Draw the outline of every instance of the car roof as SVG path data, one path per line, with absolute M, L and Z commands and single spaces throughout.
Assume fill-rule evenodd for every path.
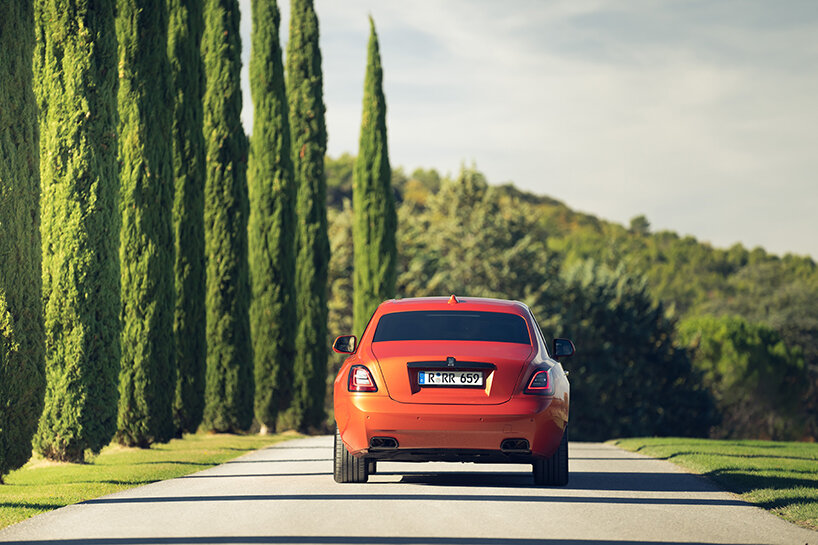
M 525 315 L 527 308 L 525 304 L 518 301 L 492 298 L 456 296 L 444 297 L 425 297 L 398 299 L 389 300 L 382 303 L 378 310 L 382 313 L 422 310 L 459 310 L 509 312 Z

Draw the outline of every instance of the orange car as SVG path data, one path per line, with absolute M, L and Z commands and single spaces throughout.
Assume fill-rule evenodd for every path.
M 334 381 L 334 406 L 337 425 L 334 456 L 334 478 L 338 483 L 366 482 L 379 460 L 400 461 L 443 461 L 532 464 L 536 485 L 565 485 L 568 480 L 568 444 L 569 382 L 557 358 L 574 354 L 572 341 L 555 338 L 550 356 L 541 331 L 528 307 L 520 302 L 482 298 L 448 297 L 417 298 L 385 301 L 376 309 L 359 342 L 351 335 L 337 337 L 332 349 L 349 355 Z

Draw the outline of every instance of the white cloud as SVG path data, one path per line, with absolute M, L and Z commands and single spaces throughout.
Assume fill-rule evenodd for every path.
M 330 153 L 356 152 L 369 13 L 375 18 L 383 56 L 392 164 L 412 169 L 421 165 L 455 173 L 462 161 L 475 161 L 492 182 L 512 180 L 525 189 L 553 196 L 576 208 L 621 222 L 645 213 L 655 228 L 676 230 L 725 247 L 739 240 L 748 246 L 763 245 L 772 251 L 818 254 L 818 215 L 811 210 L 818 201 L 818 153 L 814 152 L 818 122 L 818 41 L 818 3 L 690 2 L 521 1 L 510 3 L 479 1 L 318 0 L 317 9 L 320 21 Z M 245 94 L 245 127 L 251 127 L 249 97 Z M 282 3 L 284 36 L 289 18 L 287 2 Z M 249 0 L 242 0 L 243 20 L 249 20 Z M 243 25 L 245 52 L 249 43 L 249 25 Z

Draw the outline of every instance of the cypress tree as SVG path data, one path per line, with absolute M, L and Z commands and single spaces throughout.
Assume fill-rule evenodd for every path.
M 3 476 L 11 470 L 21 467 L 31 456 L 31 442 L 42 407 L 44 383 L 43 371 L 44 353 L 43 320 L 40 301 L 42 285 L 39 223 L 40 183 L 38 168 L 38 135 L 36 103 L 32 85 L 32 57 L 34 45 L 34 18 L 31 0 L 9 3 L 0 19 L 0 160 L 0 485 Z
M 292 0 L 289 39 L 287 50 L 287 90 L 297 197 L 296 202 L 297 225 L 296 236 L 296 300 L 297 324 L 294 369 L 294 393 L 290 421 L 301 430 L 321 425 L 323 421 L 327 370 L 327 282 L 330 253 L 327 229 L 326 202 L 326 185 L 324 165 L 327 138 L 322 90 L 323 84 L 319 43 L 318 22 L 312 0 Z
M 391 170 L 388 156 L 386 118 L 386 105 L 382 85 L 382 71 L 378 40 L 373 20 L 370 16 L 370 34 L 364 92 L 359 151 L 355 165 L 353 187 L 354 239 L 354 332 L 360 335 L 379 303 L 394 296 L 397 258 L 396 239 L 397 219 L 391 181 Z
M 250 313 L 255 371 L 255 417 L 268 430 L 275 430 L 278 413 L 289 405 L 290 398 L 295 330 L 295 252 L 294 242 L 295 225 L 293 169 L 283 65 L 279 39 L 280 14 L 275 0 L 252 0 L 252 45 L 249 70 L 254 109 L 254 124 L 251 142 L 248 175 L 250 210 L 248 234 L 250 275 L 252 280 L 252 295 Z
M 175 354 L 177 366 L 176 387 L 173 411 L 176 433 L 195 432 L 202 419 L 204 404 L 206 345 L 205 328 L 204 200 L 204 139 L 202 131 L 202 99 L 204 88 L 204 76 L 200 50 L 203 27 L 202 0 L 169 0 L 168 54 L 171 67 L 171 89 L 174 109 L 172 126 L 174 193 L 173 214 L 175 261 L 174 269 L 176 298 L 174 321 Z
M 34 67 L 41 133 L 41 144 L 43 287 L 46 340 L 46 400 L 35 442 L 36 450 L 51 459 L 82 462 L 86 448 L 96 452 L 108 443 L 116 430 L 117 383 L 120 363 L 120 347 L 119 184 L 117 160 L 117 45 L 113 3 L 103 0 L 36 0 L 36 41 Z
M 171 141 L 171 100 L 169 84 L 170 68 L 167 53 L 168 16 L 166 0 L 118 0 L 116 25 L 119 44 L 119 86 L 118 100 L 120 117 L 121 215 L 122 356 L 120 376 L 120 394 L 117 438 L 122 444 L 142 447 L 169 440 L 175 433 L 172 415 L 176 373 L 173 334 L 174 296 L 172 216 L 173 184 Z
M 247 248 L 248 194 L 246 175 L 248 144 L 240 119 L 242 100 L 240 87 L 241 49 L 239 30 L 240 15 L 237 0 L 205 0 L 205 26 L 202 44 L 206 81 L 204 100 L 204 131 L 206 144 L 205 225 L 207 333 L 207 359 L 204 428 L 215 431 L 236 431 L 249 429 L 253 416 L 253 378 L 249 315 L 249 285 Z

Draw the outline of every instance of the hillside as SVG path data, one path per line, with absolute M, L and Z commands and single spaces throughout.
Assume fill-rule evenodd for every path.
M 490 186 L 479 171 L 464 168 L 457 180 L 447 180 L 434 170 L 418 170 L 408 175 L 398 168 L 393 173 L 393 185 L 399 205 L 399 297 L 455 292 L 522 299 L 532 307 L 547 335 L 573 335 L 571 324 L 588 317 L 576 312 L 594 302 L 581 302 L 593 287 L 611 295 L 611 320 L 624 308 L 622 289 L 639 297 L 640 287 L 670 325 L 669 335 L 675 347 L 687 353 L 704 386 L 709 389 L 720 414 L 709 435 L 729 437 L 815 438 L 818 417 L 818 268 L 809 257 L 771 255 L 761 248 L 747 249 L 739 244 L 724 250 L 669 231 L 653 232 L 644 217 L 634 218 L 628 227 L 575 211 L 553 198 L 524 192 L 511 185 Z M 349 207 L 353 157 L 346 155 L 327 161 L 327 188 L 333 257 L 331 265 L 330 334 L 351 330 L 346 311 L 351 299 L 351 211 Z M 735 353 L 703 353 L 706 340 L 717 337 Z M 748 408 L 736 400 L 764 397 L 761 407 Z M 754 414 L 768 423 L 752 431 L 747 420 Z M 794 407 L 777 410 L 782 398 L 798 400 Z M 762 384 L 759 378 L 769 376 L 779 382 Z M 780 353 L 773 359 L 762 347 Z M 617 343 L 620 339 L 610 338 L 601 343 Z M 658 358 L 657 354 L 645 354 L 647 360 Z M 701 317 L 713 317 L 716 321 L 700 321 Z M 678 333 L 681 328 L 687 332 L 684 340 Z

